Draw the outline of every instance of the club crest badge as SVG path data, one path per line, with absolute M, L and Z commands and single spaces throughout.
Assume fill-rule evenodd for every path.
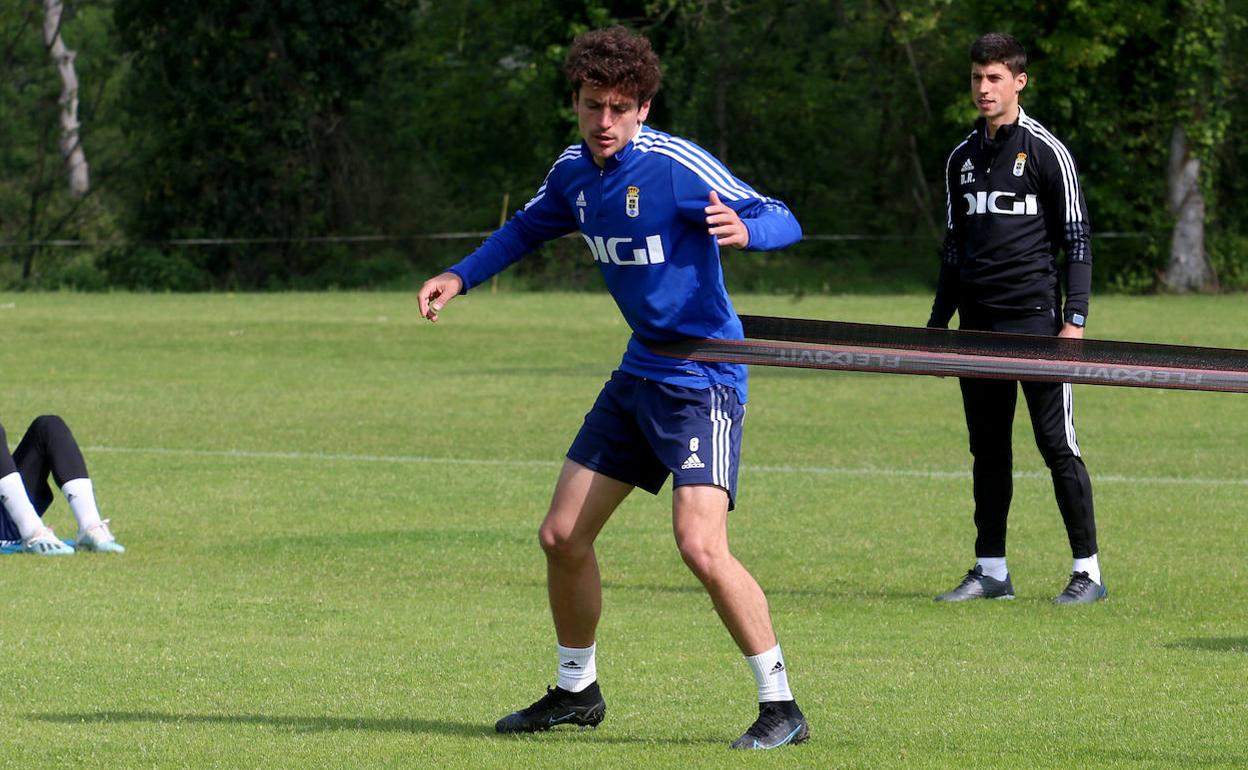
M 640 191 L 637 186 L 628 186 L 626 193 L 626 213 L 628 217 L 635 218 L 639 216 L 639 201 Z
M 1014 177 L 1020 177 L 1023 175 L 1027 158 L 1027 153 L 1019 152 L 1016 157 L 1012 172 Z

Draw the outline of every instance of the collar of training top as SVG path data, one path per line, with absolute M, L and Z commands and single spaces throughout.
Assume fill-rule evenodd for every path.
M 604 160 L 603 171 L 608 173 L 625 162 L 633 153 L 637 151 L 635 146 L 637 138 L 641 136 L 644 130 L 644 126 L 638 132 L 636 136 L 615 153 Z M 587 143 L 582 141 L 582 154 L 593 162 L 593 157 Z
M 975 123 L 975 129 L 978 134 L 982 143 L 988 145 L 999 144 L 1008 141 L 1015 133 L 1018 130 L 1019 122 L 1024 114 L 1020 105 L 1019 112 L 1019 118 L 1012 123 L 1006 124 L 998 127 L 995 137 L 988 137 L 986 129 L 987 120 L 982 117 L 978 118 Z

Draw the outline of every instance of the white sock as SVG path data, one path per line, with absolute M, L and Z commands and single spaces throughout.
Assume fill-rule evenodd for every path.
M 13 472 L 0 479 L 0 503 L 8 513 L 11 519 L 18 528 L 23 540 L 27 539 L 43 526 L 41 519 L 31 503 L 19 472 Z
M 759 702 L 788 701 L 793 699 L 787 679 L 787 670 L 784 664 L 780 644 L 757 655 L 746 657 L 757 683 Z
M 62 486 L 62 490 L 78 524 L 79 533 L 83 533 L 101 521 L 93 491 L 93 484 L 90 479 L 85 477 L 68 481 Z
M 1086 572 L 1093 581 L 1099 585 L 1101 584 L 1101 575 L 1097 555 L 1098 554 L 1094 554 L 1086 558 L 1074 558 L 1073 563 L 1072 572 L 1076 573 L 1081 572 Z
M 979 557 L 976 562 L 982 569 L 983 574 L 997 580 L 1005 580 L 1008 575 L 1008 571 L 1005 557 Z
M 566 691 L 573 692 L 580 692 L 596 681 L 596 643 L 589 647 L 581 648 L 565 647 L 557 644 L 558 658 L 558 673 L 556 686 Z

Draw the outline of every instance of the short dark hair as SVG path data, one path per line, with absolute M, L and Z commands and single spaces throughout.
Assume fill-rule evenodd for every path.
M 580 34 L 573 42 L 564 63 L 564 70 L 573 91 L 579 93 L 582 84 L 589 84 L 594 87 L 615 90 L 636 98 L 639 104 L 649 101 L 659 90 L 661 75 L 659 60 L 648 39 L 619 25 Z
M 994 63 L 1000 63 L 1007 67 L 1012 74 L 1016 76 L 1026 72 L 1027 62 L 1026 51 L 1020 42 L 1012 36 L 1004 33 L 988 33 L 977 39 L 970 49 L 970 58 L 973 63 L 983 65 Z

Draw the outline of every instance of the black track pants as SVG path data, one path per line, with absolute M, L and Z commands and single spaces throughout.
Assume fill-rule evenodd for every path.
M 12 454 L 8 453 L 7 436 L 0 425 L 0 478 L 19 471 L 30 501 L 41 517 L 54 500 L 54 494 L 49 482 L 50 475 L 58 487 L 71 480 L 88 477 L 86 465 L 78 445 L 65 422 L 58 416 L 40 416 L 33 421 Z M 0 541 L 14 541 L 20 539 L 20 532 L 4 511 L 0 508 Z
M 20 473 L 32 504 L 41 516 L 54 500 L 54 493 L 48 482 L 50 476 L 58 487 L 71 480 L 88 477 L 86 465 L 78 445 L 66 423 L 59 416 L 39 416 L 32 422 L 12 455 L 14 463 Z
M 974 520 L 977 528 L 976 557 L 1001 557 L 1006 555 L 1007 520 L 1012 496 L 1012 428 L 1019 384 L 1015 381 L 962 378 L 960 382 L 973 462 Z M 1098 553 L 1091 482 L 1079 452 L 1074 429 L 1072 387 L 1067 383 L 1021 382 L 1030 415 L 1036 444 L 1051 474 L 1057 503 L 1065 524 L 1073 557 L 1082 558 Z M 993 320 L 963 316 L 961 329 L 1052 335 L 1058 326 L 1052 314 Z

